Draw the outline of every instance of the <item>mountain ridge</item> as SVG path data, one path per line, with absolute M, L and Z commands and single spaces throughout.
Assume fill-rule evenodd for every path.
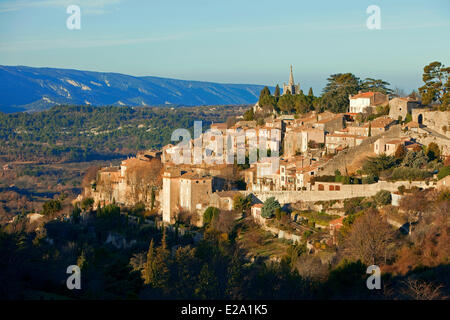
M 262 85 L 221 83 L 193 80 L 184 80 L 152 76 L 134 76 L 111 72 L 103 72 L 43 67 L 38 68 L 25 66 L 6 66 L 0 65 L 0 111 L 6 113 L 26 111 L 36 111 L 45 110 L 55 105 L 61 104 L 82 105 L 97 105 L 157 106 L 168 105 L 176 106 L 219 105 L 229 105 L 251 104 L 257 102 Z

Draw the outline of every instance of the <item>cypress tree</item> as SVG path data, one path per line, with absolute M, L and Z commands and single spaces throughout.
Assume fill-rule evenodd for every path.
M 274 95 L 277 99 L 280 95 L 280 88 L 278 84 L 277 83 L 275 90 Z
M 149 284 L 152 282 L 153 278 L 153 273 L 154 255 L 155 257 L 154 248 L 154 243 L 153 238 L 150 242 L 149 249 L 147 253 L 147 260 L 145 265 L 143 271 L 144 284 Z

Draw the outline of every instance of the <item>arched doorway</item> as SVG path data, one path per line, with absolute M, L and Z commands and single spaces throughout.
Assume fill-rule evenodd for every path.
M 417 122 L 421 125 L 423 122 L 423 116 L 424 115 L 420 114 L 418 116 L 418 121 Z

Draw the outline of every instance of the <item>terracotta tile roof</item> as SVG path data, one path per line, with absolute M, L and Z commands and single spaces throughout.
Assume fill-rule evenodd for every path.
M 327 117 L 318 121 L 317 123 L 326 123 L 337 119 L 343 117 L 342 115 L 338 114 L 335 115 L 330 117 Z
M 340 218 L 333 220 L 329 222 L 330 226 L 341 226 L 343 225 L 343 221 L 344 217 L 340 217 Z
M 351 99 L 365 98 L 369 98 L 373 96 L 374 96 L 375 93 L 373 92 L 363 92 L 365 93 L 360 93 L 355 95 L 350 98 Z
M 364 127 L 369 127 L 369 123 L 370 124 L 372 128 L 383 128 L 394 122 L 395 121 L 391 119 L 386 117 L 387 118 L 381 117 L 383 118 L 377 118 L 372 121 L 372 122 L 364 124 L 363 128 Z
M 403 140 L 399 139 L 395 139 L 393 140 L 387 141 L 386 144 L 399 144 L 403 142 Z
M 99 171 L 103 172 L 107 173 L 105 172 L 113 173 L 120 172 L 120 168 L 118 167 L 106 167 L 108 168 L 103 168 Z
M 329 134 L 325 137 L 331 137 L 346 138 L 344 137 L 349 138 L 365 138 L 357 135 L 349 134 L 344 134 L 332 133 L 334 134 Z
M 181 175 L 182 180 L 183 179 L 196 180 L 200 180 L 213 179 L 209 176 L 197 174 L 193 172 L 189 172 Z
M 308 166 L 306 166 L 302 168 L 297 168 L 297 173 L 302 173 L 314 171 L 316 169 L 320 166 L 320 163 L 314 163 Z
M 225 123 L 213 123 L 212 125 L 211 123 L 211 128 L 223 129 L 227 129 L 227 124 Z

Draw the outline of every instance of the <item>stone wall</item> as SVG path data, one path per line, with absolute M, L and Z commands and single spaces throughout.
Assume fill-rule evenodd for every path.
M 262 202 L 271 197 L 275 197 L 282 205 L 290 203 L 294 203 L 300 201 L 317 201 L 340 200 L 357 197 L 366 197 L 375 195 L 379 190 L 386 190 L 392 192 L 397 191 L 399 186 L 403 185 L 408 189 L 414 186 L 425 188 L 429 188 L 424 181 L 398 181 L 394 182 L 380 181 L 377 183 L 372 184 L 350 185 L 342 185 L 339 191 L 330 191 L 326 190 L 322 191 L 272 191 L 254 192 L 253 195 Z M 245 195 L 253 193 L 249 191 L 241 191 Z
M 301 241 L 301 236 L 284 231 L 274 227 L 270 227 L 265 225 L 262 225 L 262 229 L 266 231 L 268 231 L 275 235 L 279 238 L 281 239 L 285 239 L 293 242 L 294 243 L 300 243 Z
M 318 172 L 317 176 L 326 175 L 334 175 L 334 172 L 337 170 L 344 174 L 346 171 L 346 167 L 352 163 L 355 158 L 362 153 L 373 152 L 373 145 L 376 140 L 380 138 L 389 138 L 400 137 L 401 129 L 400 125 L 394 125 L 387 132 L 375 136 L 369 137 L 363 141 L 360 145 L 344 150 L 340 152 L 323 166 L 323 169 Z
M 420 117 L 422 120 L 422 124 L 435 131 L 450 138 L 450 111 L 433 111 L 423 108 L 418 109 L 412 109 L 412 117 L 413 121 L 420 122 Z M 444 130 L 446 126 L 447 130 Z

